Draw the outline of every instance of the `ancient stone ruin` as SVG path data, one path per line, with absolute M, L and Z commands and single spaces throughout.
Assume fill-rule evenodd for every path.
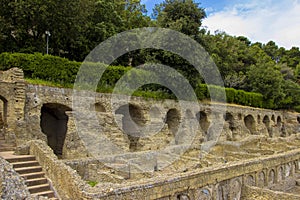
M 0 73 L 0 138 L 1 174 L 0 178 L 2 198 L 34 198 L 41 195 L 51 198 L 64 199 L 158 199 L 162 200 L 173 199 L 216 199 L 220 200 L 243 199 L 300 199 L 299 191 L 300 159 L 300 114 L 291 112 L 270 110 L 211 102 L 207 103 L 180 102 L 172 100 L 157 100 L 134 97 L 124 97 L 77 90 L 77 97 L 72 89 L 60 88 L 29 84 L 24 81 L 22 70 L 15 68 Z M 32 179 L 37 179 L 46 181 L 39 185 Z M 29 178 L 35 174 L 42 173 L 43 177 Z M 47 190 L 42 193 L 42 188 L 47 186 Z M 15 155 L 6 152 L 13 150 Z M 30 162 L 35 166 L 26 166 Z M 118 99 L 113 104 L 111 99 Z

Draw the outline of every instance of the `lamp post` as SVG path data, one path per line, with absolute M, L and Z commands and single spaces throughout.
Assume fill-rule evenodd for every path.
M 49 37 L 51 36 L 50 31 L 45 31 L 46 37 L 46 54 L 48 54 L 48 49 Z

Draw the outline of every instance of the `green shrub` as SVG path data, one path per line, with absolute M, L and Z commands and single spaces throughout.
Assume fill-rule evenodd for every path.
M 160 99 L 164 99 L 168 98 L 172 99 L 176 99 L 174 94 L 160 86 L 154 84 L 150 84 L 146 87 L 140 87 L 146 79 L 156 82 L 159 78 L 154 75 L 150 71 L 146 71 L 130 67 L 116 66 L 110 66 L 106 68 L 106 65 L 99 63 L 82 63 L 55 56 L 47 55 L 43 55 L 39 53 L 32 54 L 16 53 L 2 53 L 0 56 L 0 70 L 6 70 L 15 67 L 21 68 L 24 72 L 24 77 L 32 83 L 45 84 L 53 86 L 66 87 L 72 88 L 75 80 L 83 84 L 75 88 L 80 89 L 91 89 L 100 92 L 112 92 L 120 78 L 124 79 L 124 84 L 120 84 L 119 93 L 126 94 L 129 90 L 129 85 L 126 83 L 130 83 L 139 85 L 139 89 L 134 92 L 134 95 L 149 98 Z M 263 101 L 263 95 L 257 93 L 247 92 L 240 90 L 236 90 L 232 88 L 224 88 L 219 86 L 200 84 L 195 88 L 195 92 L 199 100 L 210 99 L 210 93 L 214 94 L 214 100 L 223 102 L 224 92 L 225 91 L 227 102 L 232 103 L 249 106 L 269 108 L 275 108 L 273 100 Z M 79 70 L 81 75 L 77 75 Z M 84 68 L 80 68 L 83 64 Z M 94 84 L 98 81 L 97 85 Z
M 300 113 L 300 105 L 296 106 L 294 106 L 294 109 L 295 111 Z
M 234 103 L 235 102 L 235 98 L 236 90 L 232 88 L 226 88 L 225 90 L 226 94 L 226 98 L 228 103 Z
M 238 90 L 231 88 L 225 88 L 226 98 L 226 102 L 229 103 L 233 103 L 237 104 L 242 105 L 257 107 L 263 107 L 263 95 L 258 93 L 248 92 L 242 90 Z M 211 98 L 209 92 L 213 92 L 214 94 L 215 100 L 223 102 L 224 89 L 223 87 L 211 85 L 208 86 L 204 84 L 200 84 L 195 90 L 198 98 L 201 100 L 205 99 L 209 99 Z
M 198 87 L 195 88 L 195 92 L 197 97 L 199 100 L 203 100 L 209 98 L 208 88 L 206 84 L 199 84 Z

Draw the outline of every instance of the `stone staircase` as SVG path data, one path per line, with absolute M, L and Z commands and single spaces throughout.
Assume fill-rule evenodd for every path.
M 21 177 L 23 177 L 30 193 L 30 194 L 39 196 L 43 196 L 48 197 L 48 198 L 53 200 L 57 199 L 53 190 L 50 185 L 48 180 L 45 176 L 45 174 L 42 170 L 42 168 L 39 164 L 37 160 L 36 162 L 35 156 L 29 155 L 13 155 L 13 151 L 7 151 L 5 152 L 0 152 L 0 156 L 4 158 L 6 160 L 13 165 L 13 167 L 17 173 L 19 173 Z

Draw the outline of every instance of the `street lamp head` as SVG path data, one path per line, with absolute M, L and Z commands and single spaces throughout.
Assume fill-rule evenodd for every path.
M 47 36 L 51 36 L 50 31 L 45 31 L 45 33 Z

